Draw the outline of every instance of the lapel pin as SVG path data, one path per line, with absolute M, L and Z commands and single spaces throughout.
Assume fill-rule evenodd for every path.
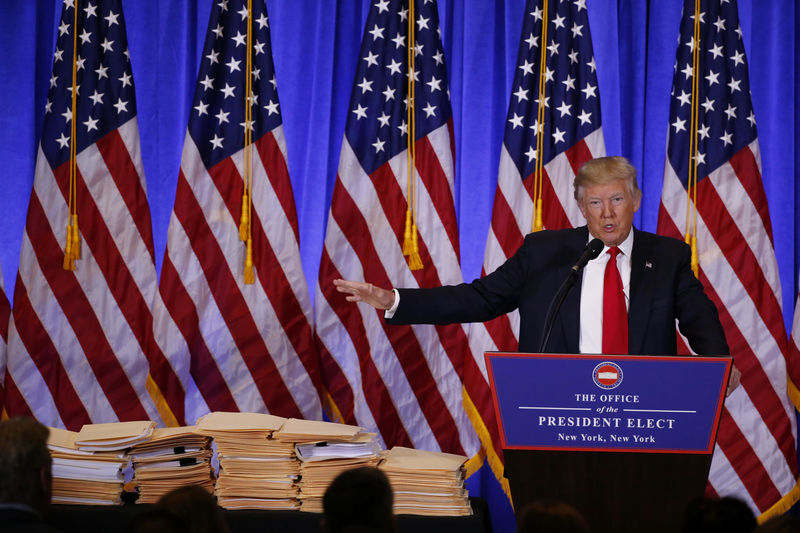
M 651 269 L 653 266 L 652 262 L 648 261 L 646 261 L 645 264 L 645 268 L 647 269 Z

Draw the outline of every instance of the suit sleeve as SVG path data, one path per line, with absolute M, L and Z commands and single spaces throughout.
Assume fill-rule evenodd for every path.
M 690 346 L 694 352 L 700 355 L 729 355 L 730 352 L 716 306 L 706 295 L 702 284 L 694 275 L 691 269 L 691 253 L 688 246 L 683 246 L 680 260 L 676 274 L 676 316 L 680 332 L 688 339 Z
M 432 288 L 412 289 L 399 289 L 400 303 L 393 317 L 386 321 L 390 324 L 444 324 L 478 322 L 490 320 L 518 308 L 520 295 L 527 276 L 530 259 L 530 248 L 527 237 L 525 242 L 516 253 L 497 269 L 485 277 L 477 279 L 470 283 Z

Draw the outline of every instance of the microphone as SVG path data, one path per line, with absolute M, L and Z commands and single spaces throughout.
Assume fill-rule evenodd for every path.
M 604 247 L 603 240 L 596 238 L 588 243 L 583 253 L 576 263 L 572 268 L 575 274 L 579 273 L 586 265 L 591 260 L 597 258 L 600 254 Z
M 550 304 L 547 313 L 539 351 L 541 354 L 545 352 L 556 317 L 568 293 L 577 280 L 578 275 L 590 260 L 594 259 L 599 256 L 604 247 L 603 241 L 599 238 L 595 238 L 587 244 L 583 253 L 574 266 L 570 270 L 568 275 L 560 287 Z

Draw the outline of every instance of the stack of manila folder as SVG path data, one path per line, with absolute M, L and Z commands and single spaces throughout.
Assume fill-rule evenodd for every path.
M 331 481 L 343 471 L 363 466 L 379 467 L 387 476 L 393 488 L 395 513 L 439 516 L 472 515 L 464 482 L 464 456 L 398 447 L 382 452 L 374 433 L 365 433 L 362 427 L 327 422 L 291 419 L 260 413 L 214 412 L 200 418 L 194 427 L 155 429 L 155 422 L 148 421 L 85 425 L 79 433 L 50 427 L 49 449 L 53 460 L 53 503 L 107 505 L 120 503 L 124 479 L 123 470 L 131 459 L 140 502 L 153 503 L 170 490 L 188 485 L 199 485 L 216 494 L 220 506 L 229 509 L 283 509 L 322 512 L 322 498 Z M 210 439 L 216 444 L 220 470 L 215 484 L 212 477 Z
M 290 419 L 277 435 L 278 439 L 294 442 L 297 456 L 300 461 L 300 498 L 302 502 L 301 510 L 309 512 L 322 512 L 322 498 L 330 482 L 343 471 L 363 466 L 378 466 L 381 449 L 373 433 L 365 433 L 361 427 L 335 423 Z
M 299 509 L 297 480 L 299 475 L 299 467 L 292 444 L 279 441 L 272 435 L 281 428 L 288 419 L 268 414 L 229 412 L 214 412 L 202 417 L 197 421 L 196 430 L 200 434 L 212 437 L 216 445 L 220 468 L 215 491 L 220 506 L 229 509 Z
M 155 503 L 160 497 L 174 489 L 191 485 L 199 485 L 212 494 L 214 490 L 211 466 L 212 454 L 209 437 L 195 433 L 195 426 L 185 427 L 155 429 L 149 440 L 135 445 L 128 452 L 133 468 L 133 483 L 137 488 L 139 496 L 137 503 Z
M 48 445 L 53 461 L 53 487 L 52 502 L 91 505 L 110 505 L 120 503 L 124 480 L 123 468 L 128 464 L 126 449 L 149 438 L 153 431 L 155 423 L 150 421 L 84 425 L 80 432 L 75 432 L 51 427 Z
M 395 447 L 383 453 L 380 468 L 389 478 L 394 494 L 394 514 L 412 514 L 438 516 L 471 515 L 472 511 L 464 484 L 464 464 L 467 458 L 459 455 L 419 450 L 402 447 Z

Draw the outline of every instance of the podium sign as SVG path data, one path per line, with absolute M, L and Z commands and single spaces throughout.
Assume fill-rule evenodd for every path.
M 731 357 L 677 357 L 533 354 L 487 352 L 485 356 L 503 447 L 511 449 L 608 451 L 712 454 L 732 360 Z

